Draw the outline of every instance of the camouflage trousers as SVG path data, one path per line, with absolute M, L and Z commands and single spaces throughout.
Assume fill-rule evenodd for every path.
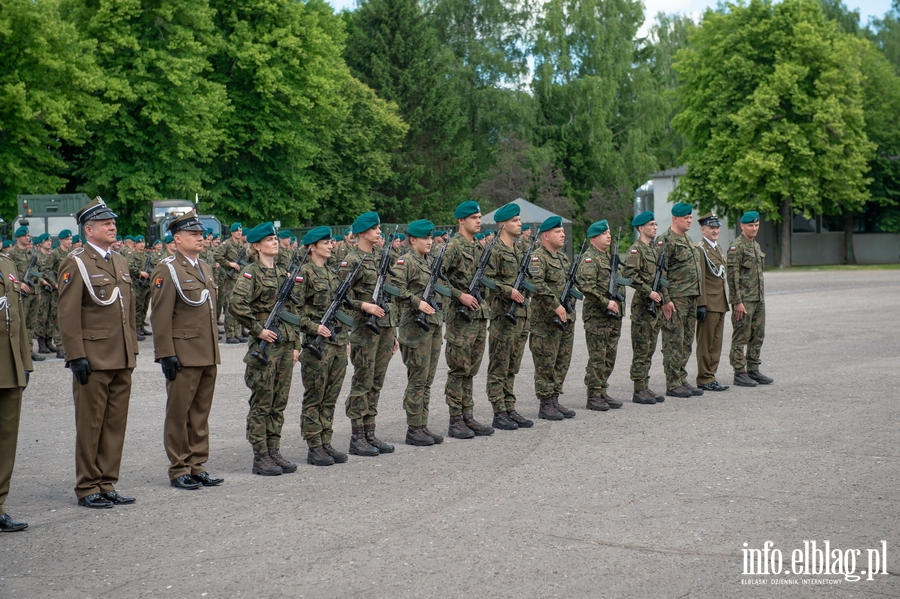
M 529 320 L 520 315 L 516 324 L 511 324 L 501 316 L 490 321 L 489 328 L 489 359 L 486 390 L 488 399 L 492 405 L 494 413 L 514 410 L 516 405 L 516 397 L 514 391 L 515 378 L 519 371 L 528 336 Z
M 253 447 L 254 453 L 264 453 L 269 448 L 279 448 L 284 420 L 284 412 L 287 406 L 292 381 L 293 363 L 293 347 L 283 344 L 269 345 L 267 353 L 270 364 L 264 367 L 248 363 L 245 372 L 245 383 L 252 392 L 249 402 L 250 409 L 247 418 L 247 439 Z M 250 352 L 258 348 L 255 340 L 250 346 L 245 362 L 251 361 Z
M 225 317 L 224 321 L 225 327 L 225 339 L 241 337 L 242 329 L 240 324 L 231 312 L 232 296 L 232 292 L 235 285 L 235 279 L 225 277 L 223 286 L 219 287 L 219 297 L 222 301 Z
M 30 292 L 23 298 L 25 314 L 26 326 L 28 337 L 29 348 L 33 349 L 33 341 L 37 333 L 37 329 L 40 295 L 41 292 L 39 288 L 32 288 Z
M 447 343 L 445 351 L 445 358 L 449 369 L 445 389 L 445 394 L 450 416 L 473 413 L 474 406 L 473 391 L 473 380 L 480 368 L 486 343 L 486 321 L 482 319 L 474 319 L 470 324 L 457 317 L 452 323 L 447 325 Z
M 39 338 L 53 337 L 53 323 L 51 320 L 51 316 L 53 304 L 53 292 L 47 292 L 41 287 L 37 308 L 37 313 L 35 327 L 35 335 Z
M 355 370 L 351 379 L 351 388 L 345 406 L 345 411 L 353 426 L 373 424 L 377 415 L 378 402 L 385 378 L 385 374 L 391 358 L 394 339 L 394 327 L 382 327 L 381 335 L 376 335 L 363 326 L 359 326 L 350 335 L 350 360 Z
M 135 322 L 136 328 L 140 329 L 144 327 L 146 322 L 146 318 L 151 298 L 151 291 L 149 287 L 145 287 L 141 285 L 137 284 L 133 286 L 135 306 Z
M 534 384 L 535 394 L 539 400 L 545 399 L 563 394 L 563 386 L 571 361 L 575 331 L 575 323 L 569 322 L 563 331 L 551 324 L 541 323 L 532 327 L 529 344 L 534 364 Z
M 747 312 L 741 320 L 737 322 L 732 311 L 732 322 L 733 330 L 730 354 L 730 362 L 735 372 L 742 372 L 746 370 L 754 371 L 758 370 L 761 363 L 760 356 L 765 334 L 765 302 L 744 302 L 744 306 Z
M 721 355 L 725 317 L 725 313 L 708 311 L 704 323 L 697 322 L 696 337 L 696 350 L 697 372 L 696 382 L 698 386 L 708 384 L 716 381 L 716 375 Z
M 630 373 L 631 378 L 634 384 L 634 391 L 640 391 L 649 388 L 649 373 L 652 361 L 652 357 L 655 352 L 662 322 L 661 309 L 658 309 L 656 314 L 651 313 L 647 308 L 649 300 L 645 299 L 640 303 L 637 298 L 632 302 L 631 319 L 631 340 L 633 352 L 633 358 Z
M 407 386 L 404 394 L 403 405 L 407 415 L 407 425 L 412 426 L 427 426 L 428 422 L 431 387 L 434 379 L 440 356 L 442 341 L 442 326 L 432 325 L 431 329 L 427 335 L 420 337 L 418 347 L 413 348 L 401 342 L 400 348 L 403 361 L 407 368 Z
M 674 389 L 687 383 L 687 375 L 686 366 L 691 356 L 696 324 L 697 296 L 673 298 L 675 311 L 670 320 L 662 319 L 663 362 L 666 379 L 667 389 Z
M 52 296 L 50 311 L 50 334 L 47 336 L 51 336 L 54 344 L 59 350 L 64 350 L 59 329 L 58 308 L 58 300 L 59 296 L 58 291 L 55 291 Z
M 584 383 L 587 390 L 587 397 L 598 397 L 606 393 L 608 388 L 608 380 L 614 368 L 617 354 L 617 348 L 621 333 L 622 320 L 606 317 L 585 322 L 584 326 L 588 353 L 588 361 L 585 374 Z
M 301 418 L 301 431 L 310 448 L 331 443 L 333 432 L 334 409 L 338 398 L 347 368 L 347 346 L 323 342 L 321 345 L 323 357 L 319 361 L 308 351 L 303 352 L 300 361 L 304 391 Z

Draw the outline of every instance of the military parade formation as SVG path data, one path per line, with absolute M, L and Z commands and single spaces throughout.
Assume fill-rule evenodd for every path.
M 632 219 L 638 238 L 621 258 L 607 220 L 592 223 L 572 261 L 564 250 L 568 242 L 561 217 L 551 216 L 533 230 L 521 221 L 518 204 L 506 204 L 495 212 L 496 231 L 482 232 L 480 205 L 470 200 L 455 209 L 456 231 L 438 231 L 429 220 L 414 220 L 402 230 L 383 231 L 378 213 L 364 212 L 337 240 L 328 226 L 314 227 L 298 240 L 267 222 L 248 229 L 234 222 L 222 243 L 192 212 L 171 220 L 165 238 L 149 249 L 142 235 L 118 237 L 115 213 L 98 197 L 77 212 L 80 235 L 63 229 L 54 240 L 45 234 L 32 239 L 22 226 L 0 256 L 0 308 L 6 329 L 0 348 L 0 532 L 27 528 L 4 512 L 15 459 L 23 392 L 36 362 L 53 353 L 71 370 L 76 427 L 76 497 L 79 505 L 100 510 L 136 502 L 117 490 L 134 371 L 141 341 L 150 336 L 168 393 L 163 430 L 170 485 L 184 491 L 221 485 L 225 479 L 209 474 L 209 417 L 221 358 L 219 344 L 246 344 L 245 383 L 250 392 L 246 426 L 254 475 L 276 476 L 297 471 L 299 466 L 281 453 L 282 430 L 297 362 L 303 387 L 301 433 L 307 444 L 306 464 L 324 466 L 395 452 L 394 446 L 376 435 L 379 401 L 390 361 L 398 351 L 407 372 L 403 403 L 407 424 L 404 443 L 417 447 L 440 445 L 445 439 L 431 429 L 432 387 L 442 353 L 448 369 L 444 393 L 449 412 L 448 435 L 459 440 L 535 426 L 519 412 L 516 381 L 527 345 L 534 364 L 533 390 L 539 419 L 565 421 L 577 413 L 560 402 L 573 354 L 578 301 L 588 353 L 584 387 L 586 409 L 601 412 L 624 407 L 609 391 L 626 307 L 626 287 L 631 287 L 632 403 L 648 405 L 730 389 L 717 378 L 726 315 L 730 310 L 733 333 L 729 356 L 735 386 L 750 387 L 774 382 L 759 371 L 765 330 L 764 255 L 756 241 L 760 214 L 748 211 L 740 219 L 741 233 L 729 248 L 719 246 L 720 220 L 711 212 L 698 218 L 703 238 L 696 244 L 686 235 L 693 221 L 692 206 L 680 202 L 672 208 L 672 227 L 659 234 L 653 212 L 643 212 Z M 343 411 L 353 427 L 346 454 L 333 446 L 334 415 L 349 365 L 353 366 Z M 476 421 L 474 382 L 487 350 L 486 398 L 494 413 L 491 423 Z M 651 391 L 649 372 L 661 332 L 666 392 Z M 696 344 L 697 377 L 689 382 L 686 368 Z

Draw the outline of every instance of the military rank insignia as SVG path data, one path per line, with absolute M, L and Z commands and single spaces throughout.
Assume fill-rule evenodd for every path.
M 162 288 L 164 279 L 161 277 L 157 277 L 155 280 L 154 285 L 155 283 L 156 288 Z
M 67 272 L 63 274 L 62 281 L 64 284 L 68 284 L 71 280 L 71 272 Z

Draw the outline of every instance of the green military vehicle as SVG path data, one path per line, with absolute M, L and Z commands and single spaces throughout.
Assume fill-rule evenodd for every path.
M 167 225 L 172 220 L 188 212 L 197 210 L 199 219 L 207 229 L 212 229 L 214 233 L 221 234 L 222 228 L 221 222 L 214 216 L 199 214 L 198 204 L 184 199 L 167 199 L 152 202 L 147 216 L 148 234 L 148 241 L 151 245 L 156 239 L 160 239 L 165 237 Z
M 90 199 L 88 195 L 82 194 L 24 195 L 18 195 L 18 214 L 11 227 L 11 234 L 20 226 L 27 226 L 32 237 L 47 233 L 55 238 L 62 229 L 67 229 L 73 232 L 77 232 L 78 226 L 75 215 Z

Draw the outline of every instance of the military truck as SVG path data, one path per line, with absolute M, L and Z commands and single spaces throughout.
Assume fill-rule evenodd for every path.
M 62 229 L 67 229 L 73 232 L 78 232 L 78 225 L 75 215 L 90 199 L 87 195 L 83 194 L 20 195 L 17 196 L 18 204 L 18 213 L 10 228 L 10 235 L 20 226 L 27 226 L 32 237 L 47 233 L 55 238 Z
M 156 239 L 165 238 L 168 222 L 191 211 L 198 210 L 198 205 L 189 200 L 181 199 L 167 199 L 152 202 L 150 210 L 147 215 L 148 235 L 148 241 L 151 245 Z M 198 218 L 206 228 L 212 229 L 214 233 L 221 234 L 222 228 L 220 221 L 214 216 L 198 214 Z

